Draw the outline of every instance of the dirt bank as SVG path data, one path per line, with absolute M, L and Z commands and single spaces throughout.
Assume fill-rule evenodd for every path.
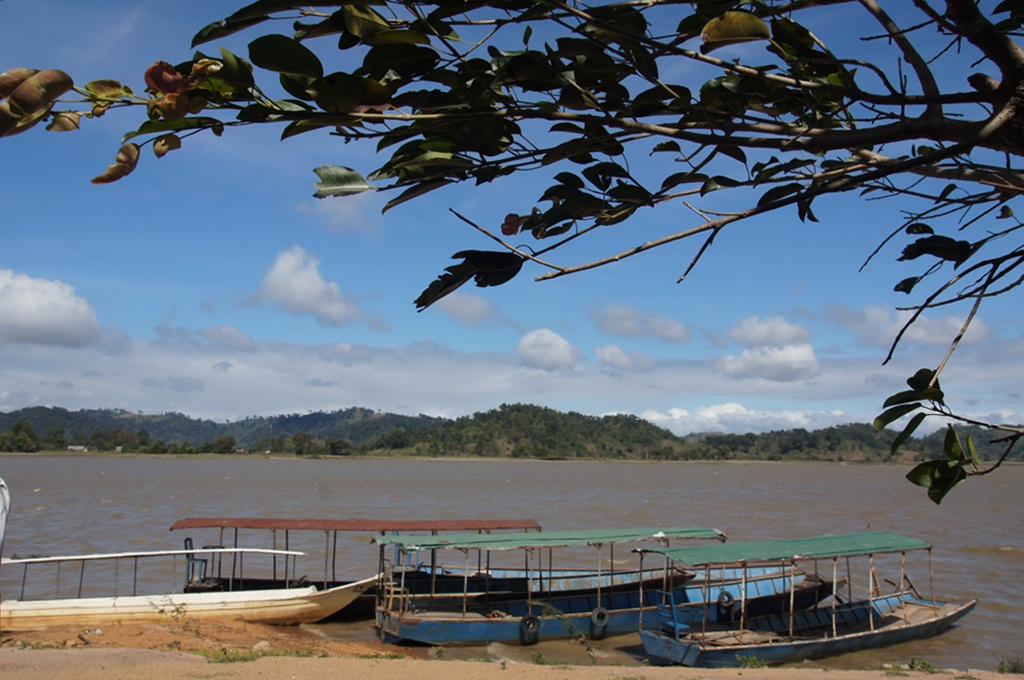
M 133 624 L 94 630 L 61 628 L 44 631 L 0 633 L 0 677 L 13 680 L 49 680 L 60 677 L 78 680 L 162 680 L 199 679 L 265 680 L 280 678 L 287 680 L 392 680 L 397 677 L 413 677 L 419 680 L 477 680 L 485 677 L 512 680 L 862 680 L 892 677 L 929 678 L 953 680 L 1001 680 L 1007 676 L 985 671 L 944 670 L 936 673 L 906 670 L 835 671 L 810 668 L 711 670 L 643 667 L 543 665 L 511 662 L 449 661 L 412 658 L 413 651 L 381 643 L 328 640 L 301 629 L 235 622 L 205 623 Z

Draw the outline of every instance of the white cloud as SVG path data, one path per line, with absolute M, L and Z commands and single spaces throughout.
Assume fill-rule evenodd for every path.
M 758 378 L 778 382 L 790 382 L 812 378 L 818 373 L 819 365 L 813 349 L 809 344 L 780 347 L 768 346 L 744 350 L 740 356 L 733 355 L 724 357 L 719 363 L 721 370 L 727 375 L 738 378 Z
M 25 343 L 39 345 L 56 345 L 72 347 L 86 346 L 100 339 L 101 331 L 94 309 L 90 302 L 76 295 L 74 287 L 59 281 L 33 278 L 7 270 L 0 271 L 0 343 Z
M 776 382 L 791 382 L 810 379 L 819 373 L 819 363 L 813 348 L 808 342 L 810 334 L 806 328 L 789 322 L 778 316 L 765 319 L 754 316 L 743 320 L 728 330 L 728 337 L 746 347 L 740 355 L 727 355 L 718 361 L 718 367 L 727 376 L 743 379 L 761 379 Z
M 319 259 L 309 254 L 299 246 L 294 246 L 290 249 L 281 252 L 269 269 L 261 285 L 259 300 L 275 303 L 296 315 L 313 315 L 322 326 L 338 327 L 364 320 L 364 313 L 341 290 L 337 283 L 324 280 L 319 270 Z
M 650 366 L 642 371 L 644 356 L 630 351 L 628 346 L 604 346 L 597 355 L 603 363 L 583 361 L 567 340 L 545 328 L 527 335 L 513 352 L 465 352 L 431 341 L 379 346 L 357 343 L 306 343 L 257 341 L 248 350 L 206 339 L 220 331 L 179 329 L 164 340 L 125 340 L 127 352 L 120 356 L 104 353 L 102 346 L 78 348 L 16 344 L 0 345 L 0 412 L 44 403 L 68 408 L 121 408 L 149 413 L 177 411 L 197 417 L 221 420 L 313 410 L 328 411 L 360 406 L 387 412 L 456 417 L 490 409 L 502 403 L 528 403 L 585 413 L 627 412 L 642 416 L 679 434 L 703 431 L 747 432 L 798 427 L 813 429 L 846 422 L 868 422 L 881 411 L 880 400 L 901 388 L 902 380 L 913 371 L 899 366 L 879 369 L 875 360 L 827 357 L 814 380 L 786 382 L 728 377 L 707 359 L 648 359 Z M 980 374 L 973 365 L 949 374 L 949 384 L 986 396 L 985 402 L 966 404 L 968 414 L 993 414 L 1008 403 L 980 386 L 993 384 L 990 374 Z M 999 395 L 1008 393 L 1021 383 L 1020 370 L 1005 364 L 1000 369 Z M 996 418 L 1007 423 L 1024 421 L 1019 409 L 1002 410 Z M 866 379 L 871 370 L 888 377 L 884 385 Z
M 594 353 L 596 358 L 604 364 L 616 370 L 649 370 L 651 363 L 650 357 L 640 352 L 627 352 L 617 345 L 611 344 L 595 348 Z
M 736 342 L 745 346 L 778 347 L 807 343 L 810 337 L 810 333 L 806 328 L 789 322 L 778 316 L 762 319 L 756 315 L 743 320 L 731 328 L 727 335 Z
M 652 337 L 668 342 L 682 344 L 690 341 L 691 333 L 683 323 L 665 316 L 637 309 L 627 304 L 615 304 L 591 311 L 591 317 L 599 329 L 604 332 L 626 338 L 641 337 Z
M 595 348 L 594 352 L 596 357 L 602 362 L 622 370 L 629 369 L 632 363 L 626 353 L 618 345 L 607 345 L 601 347 Z
M 802 428 L 810 430 L 859 421 L 840 410 L 826 411 L 765 411 L 749 409 L 738 403 L 728 402 L 689 410 L 674 407 L 666 412 L 646 411 L 640 416 L 679 435 L 704 432 L 759 433 L 775 430 Z
M 356 233 L 373 234 L 381 228 L 380 208 L 383 202 L 374 192 L 369 191 L 362 194 L 342 197 L 334 197 L 305 202 L 297 205 L 295 209 L 329 232 L 336 233 Z
M 462 292 L 455 292 L 443 298 L 434 304 L 434 308 L 450 316 L 469 327 L 476 328 L 495 318 L 495 309 L 492 302 L 480 296 Z
M 858 310 L 843 306 L 834 306 L 829 313 L 831 317 L 861 340 L 871 346 L 886 349 L 891 346 L 900 331 L 911 318 L 912 313 L 908 311 L 900 311 L 884 305 L 867 305 Z M 950 344 L 959 332 L 965 317 L 949 316 L 934 318 L 924 315 L 915 321 L 906 331 L 901 339 L 901 343 L 919 343 L 933 346 Z M 982 319 L 975 318 L 965 336 L 965 343 L 988 340 L 991 334 Z
M 144 378 L 141 383 L 146 387 L 180 393 L 199 392 L 203 391 L 205 386 L 204 381 L 196 378 L 188 377 L 168 377 L 164 378 Z
M 528 333 L 517 343 L 516 352 L 526 366 L 549 371 L 571 368 L 576 364 L 578 352 L 565 338 L 546 328 L 532 331 Z
M 255 345 L 251 337 L 233 326 L 227 325 L 220 325 L 213 327 L 197 331 L 198 334 L 210 342 L 216 344 L 224 345 L 231 348 L 243 351 L 251 351 Z

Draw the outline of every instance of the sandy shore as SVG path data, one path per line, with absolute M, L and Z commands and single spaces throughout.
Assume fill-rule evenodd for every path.
M 892 677 L 906 677 L 990 680 L 1009 677 L 992 672 L 943 670 L 933 673 L 905 670 L 898 675 L 892 671 L 824 671 L 820 669 L 779 668 L 771 669 L 704 670 L 654 667 L 634 668 L 603 666 L 547 666 L 514 663 L 341 657 L 304 658 L 269 656 L 246 662 L 214 663 L 191 653 L 135 649 L 83 649 L 37 650 L 0 648 L 0 677 L 22 680 L 49 680 L 72 677 L 76 680 L 153 680 L 206 679 L 263 680 L 280 678 L 290 680 L 333 680 L 352 678 L 360 680 L 392 680 L 405 677 L 420 680 L 475 680 L 485 678 L 508 680 L 785 680 L 863 680 Z
M 0 678 L 14 680 L 51 680 L 62 677 L 77 680 L 270 680 L 280 678 L 284 680 L 390 680 L 405 677 L 421 680 L 472 680 L 494 678 L 505 680 L 859 680 L 895 677 L 944 678 L 950 680 L 1003 680 L 1008 677 L 991 671 L 963 670 L 941 670 L 933 674 L 917 670 L 826 670 L 816 667 L 799 668 L 706 670 L 646 666 L 538 664 L 510 661 L 451 661 L 410 657 L 424 653 L 369 640 L 362 642 L 328 640 L 296 627 L 278 627 L 238 622 L 208 623 L 182 622 L 163 624 L 130 624 L 92 631 L 72 628 L 0 633 Z M 210 660 L 223 657 L 252 660 L 227 662 Z

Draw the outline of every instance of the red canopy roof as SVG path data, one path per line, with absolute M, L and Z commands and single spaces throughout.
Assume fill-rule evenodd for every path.
M 174 522 L 170 530 L 202 528 L 230 528 L 374 532 L 382 534 L 393 532 L 428 532 L 452 531 L 461 532 L 503 530 L 540 530 L 542 526 L 534 519 L 428 520 L 377 520 L 373 519 L 259 518 L 187 518 Z

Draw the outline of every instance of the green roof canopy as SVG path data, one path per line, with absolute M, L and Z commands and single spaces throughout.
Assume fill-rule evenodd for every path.
M 644 551 L 663 554 L 675 561 L 690 566 L 759 561 L 787 561 L 801 559 L 818 559 L 910 551 L 930 548 L 929 544 L 914 538 L 884 532 L 869 532 L 843 535 L 829 535 L 799 539 L 762 541 L 649 549 Z
M 507 534 L 474 534 L 427 536 L 399 535 L 375 536 L 374 541 L 381 545 L 395 545 L 407 551 L 446 549 L 510 550 L 543 547 L 555 547 L 604 544 L 609 543 L 672 539 L 712 539 L 725 540 L 725 535 L 719 530 L 701 527 L 669 527 L 665 528 L 647 528 L 553 531 Z

